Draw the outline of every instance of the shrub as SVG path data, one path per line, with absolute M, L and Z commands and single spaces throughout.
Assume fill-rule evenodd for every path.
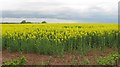
M 26 58 L 24 56 L 18 59 L 17 59 L 6 61 L 2 64 L 9 65 L 25 65 L 26 63 Z
M 120 55 L 118 54 L 112 54 L 112 55 L 105 57 L 100 57 L 97 62 L 98 64 L 103 65 L 115 65 L 117 60 L 120 58 Z
M 42 21 L 41 23 L 48 23 L 46 21 Z

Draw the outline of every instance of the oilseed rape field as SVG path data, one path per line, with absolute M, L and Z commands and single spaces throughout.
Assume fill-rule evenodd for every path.
M 109 48 L 112 49 L 117 50 L 118 46 L 118 34 L 120 34 L 120 31 L 118 31 L 118 25 L 116 24 L 2 24 L 2 47 L 3 51 L 6 50 L 10 52 L 17 52 L 32 53 L 36 53 L 42 55 L 57 55 L 62 56 L 67 53 L 72 52 L 76 52 L 81 55 L 84 56 L 88 54 L 90 50 L 100 49 L 102 51 Z

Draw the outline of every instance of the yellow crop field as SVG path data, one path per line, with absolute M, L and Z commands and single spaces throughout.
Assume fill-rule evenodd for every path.
M 82 54 L 86 54 L 87 51 L 93 48 L 98 48 L 102 49 L 106 47 L 115 48 L 117 47 L 118 39 L 118 25 L 116 24 L 2 24 L 2 46 L 4 49 L 8 49 L 10 51 L 18 51 L 33 52 L 43 54 L 64 54 L 64 52 L 70 51 L 74 50 L 77 51 Z

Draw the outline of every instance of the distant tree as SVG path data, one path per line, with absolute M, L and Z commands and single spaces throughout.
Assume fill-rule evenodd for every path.
M 26 20 L 24 20 L 20 23 L 23 24 L 31 24 L 33 22 L 26 22 Z
M 46 21 L 42 21 L 41 23 L 48 23 Z
M 27 23 L 26 20 L 23 20 L 21 23 L 21 24 L 26 23 Z
M 26 22 L 27 24 L 31 24 L 33 22 Z

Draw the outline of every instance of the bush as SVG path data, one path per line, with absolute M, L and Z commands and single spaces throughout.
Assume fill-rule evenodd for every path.
M 48 23 L 46 21 L 42 21 L 41 23 Z
M 7 65 L 25 65 L 26 63 L 26 58 L 24 56 L 22 57 L 21 58 L 8 61 L 7 61 L 2 64 Z
M 98 59 L 97 63 L 101 65 L 115 65 L 117 60 L 120 58 L 120 55 L 118 54 L 113 54 L 111 55 L 106 57 L 102 57 Z

